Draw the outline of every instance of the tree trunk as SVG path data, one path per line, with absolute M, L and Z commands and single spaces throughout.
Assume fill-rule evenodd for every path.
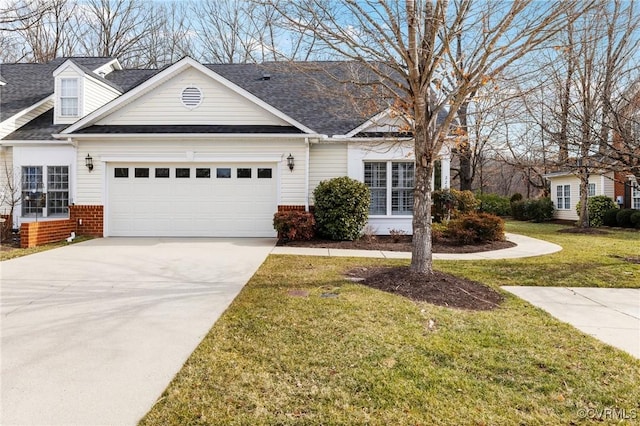
M 472 152 L 470 144 L 468 128 L 468 102 L 464 102 L 460 107 L 458 113 L 458 117 L 460 122 L 459 127 L 461 133 L 461 140 L 458 147 L 459 167 L 459 176 L 460 182 L 459 186 L 460 190 L 471 190 L 473 182 L 472 157 Z
M 415 146 L 416 161 L 415 168 L 415 181 L 413 215 L 413 233 L 412 256 L 410 270 L 415 273 L 430 274 L 433 272 L 432 265 L 432 250 L 431 213 L 432 203 L 431 184 L 434 167 L 434 159 L 425 147 L 430 145 L 426 132 L 421 126 L 417 126 L 415 135 L 416 139 Z
M 579 228 L 589 228 L 590 224 L 589 222 L 588 201 L 588 179 L 589 177 L 587 173 L 583 171 L 579 171 L 580 179 L 580 200 L 579 223 Z

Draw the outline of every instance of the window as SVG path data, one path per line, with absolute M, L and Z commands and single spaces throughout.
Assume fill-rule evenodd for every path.
M 596 184 L 594 183 L 589 183 L 588 186 L 588 196 L 591 197 L 592 197 L 596 195 Z
M 237 171 L 237 178 L 251 178 L 252 170 L 251 168 L 238 168 Z
M 190 176 L 190 168 L 176 168 L 176 178 L 189 178 Z
M 127 168 L 115 168 L 114 171 L 114 177 L 117 178 L 128 178 L 129 176 L 129 169 Z
M 386 162 L 368 162 L 364 164 L 364 182 L 370 188 L 371 199 L 369 211 L 369 214 L 374 215 L 386 215 L 386 189 L 387 185 L 386 168 Z
M 369 187 L 371 195 L 370 212 L 371 215 L 412 215 L 413 205 L 414 173 L 414 164 L 411 162 L 397 162 L 384 161 L 380 162 L 364 162 L 364 182 Z
M 265 178 L 269 179 L 272 178 L 272 169 L 270 168 L 258 168 L 257 173 L 257 177 L 260 179 Z
M 401 162 L 403 163 L 392 163 L 392 194 L 391 198 L 392 204 L 392 215 L 411 215 L 413 207 L 414 168 L 414 163 Z
M 24 166 L 22 169 L 22 216 L 36 216 L 43 213 L 43 204 L 44 195 L 43 191 L 44 187 L 43 176 L 43 170 L 41 166 Z
M 169 168 L 156 168 L 155 171 L 155 178 L 168 178 L 170 177 L 170 173 Z
M 216 171 L 216 177 L 219 178 L 231 178 L 231 169 L 229 168 L 217 168 Z
M 559 210 L 570 210 L 570 185 L 557 185 L 557 197 L 556 208 Z
M 60 116 L 79 116 L 79 100 L 78 79 L 72 78 L 64 78 L 60 80 Z
M 149 168 L 135 168 L 134 174 L 135 178 L 149 178 Z
M 636 209 L 640 210 L 640 185 L 636 183 L 637 184 L 632 184 L 631 193 L 631 208 Z
M 196 168 L 196 178 L 210 178 L 211 175 L 210 168 Z
M 68 214 L 69 196 L 69 166 L 49 166 L 47 169 L 47 216 L 64 215 Z

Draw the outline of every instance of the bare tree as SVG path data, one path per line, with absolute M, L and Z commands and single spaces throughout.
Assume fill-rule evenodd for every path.
M 401 111 L 412 128 L 416 163 L 413 215 L 413 244 L 411 268 L 413 272 L 427 274 L 432 273 L 431 216 L 431 178 L 436 157 L 461 106 L 480 88 L 515 64 L 529 52 L 541 46 L 566 24 L 563 13 L 572 2 L 563 2 L 548 4 L 534 1 L 518 0 L 509 2 L 491 1 L 476 3 L 469 0 L 460 0 L 452 4 L 445 0 L 405 1 L 402 6 L 400 2 L 380 0 L 368 2 L 311 0 L 306 2 L 289 2 L 285 8 L 277 2 L 272 3 L 286 18 L 289 11 L 296 10 L 295 16 L 308 16 L 308 20 L 289 19 L 289 26 L 300 31 L 308 31 L 306 22 L 313 21 L 318 23 L 314 31 L 319 40 L 343 58 L 357 61 L 379 75 L 394 93 L 400 92 L 405 106 Z M 457 58 L 454 46 L 459 34 L 464 36 L 464 64 Z M 460 76 L 450 83 L 446 77 L 451 75 Z M 391 72 L 396 78 L 389 82 Z

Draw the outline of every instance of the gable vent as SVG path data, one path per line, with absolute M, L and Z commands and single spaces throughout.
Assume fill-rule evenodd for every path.
M 193 109 L 197 107 L 201 104 L 203 96 L 201 90 L 196 87 L 191 86 L 187 87 L 182 91 L 181 98 L 182 103 L 186 108 Z

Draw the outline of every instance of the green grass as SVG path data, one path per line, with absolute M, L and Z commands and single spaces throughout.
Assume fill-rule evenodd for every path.
M 72 244 L 85 241 L 92 239 L 92 237 L 82 236 L 78 236 L 72 243 L 68 243 L 64 241 L 28 248 L 14 248 L 4 247 L 0 252 L 0 261 L 3 261 L 24 256 L 66 246 Z
M 420 303 L 345 281 L 341 271 L 358 266 L 404 265 L 407 261 L 290 256 L 270 256 L 199 346 L 141 424 L 146 425 L 321 425 L 388 425 L 549 425 L 590 423 L 581 410 L 589 409 L 592 416 L 605 409 L 622 409 L 640 419 L 640 361 L 582 333 L 509 294 L 500 309 L 488 312 L 461 311 Z M 555 226 L 510 224 L 508 230 L 542 238 L 564 245 L 566 249 L 551 260 L 535 259 L 501 262 L 436 262 L 436 268 L 457 271 L 494 286 L 520 282 L 506 277 L 520 266 L 528 270 L 519 275 L 536 274 L 539 282 L 550 279 L 544 269 L 553 266 L 556 281 L 563 274 L 553 265 L 582 260 L 579 249 L 600 271 L 620 262 L 596 254 L 606 249 L 583 248 L 582 236 L 555 234 Z M 604 237 L 590 236 L 616 254 L 631 255 L 637 250 L 638 234 L 622 233 Z M 309 291 L 309 297 L 293 297 L 287 293 L 295 288 Z M 337 298 L 321 298 L 326 291 L 340 294 Z M 639 277 L 638 266 L 627 269 Z M 609 275 L 597 273 L 598 280 Z
M 447 262 L 436 263 L 439 269 L 496 286 L 512 285 L 531 286 L 600 287 L 611 287 L 640 288 L 640 265 L 624 261 L 625 257 L 640 257 L 640 232 L 636 231 L 610 230 L 608 235 L 573 234 L 557 233 L 559 229 L 567 228 L 567 226 L 548 224 L 537 224 L 522 222 L 507 222 L 507 232 L 525 235 L 555 243 L 563 247 L 562 251 L 551 255 L 529 258 L 493 261 Z

